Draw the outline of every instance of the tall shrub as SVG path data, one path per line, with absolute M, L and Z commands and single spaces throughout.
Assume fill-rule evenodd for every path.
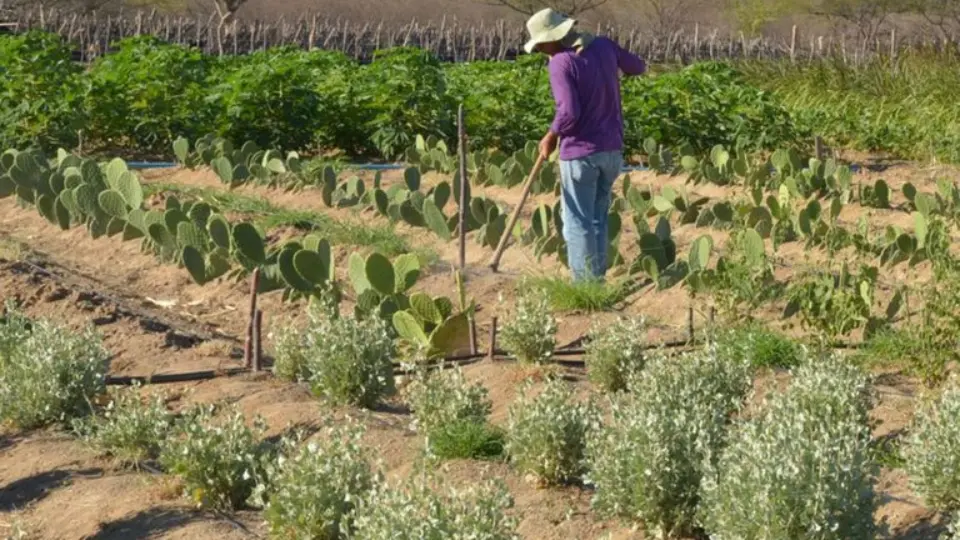
M 849 539 L 868 539 L 876 537 L 873 515 L 877 502 L 874 490 L 876 467 L 869 455 L 870 429 L 868 423 L 868 382 L 865 375 L 838 356 L 812 358 L 796 370 L 792 384 L 785 393 L 774 395 L 757 417 L 744 421 L 735 431 L 720 461 L 704 479 L 703 523 L 708 533 L 717 538 Z
M 84 126 L 82 113 L 83 85 L 80 65 L 71 62 L 71 49 L 61 41 L 59 35 L 40 31 L 30 31 L 20 35 L 0 36 L 0 148 L 23 148 L 34 146 L 47 150 L 60 146 L 72 148 L 77 144 L 77 130 Z
M 67 423 L 72 419 L 90 412 L 92 399 L 105 390 L 105 372 L 108 355 L 98 335 L 90 328 L 77 332 L 48 320 L 30 320 L 8 303 L 6 312 L 0 322 L 0 421 L 8 422 L 21 429 L 29 429 L 57 423 Z
M 915 488 L 924 498 L 927 504 L 942 511 L 960 511 L 960 377 L 954 374 L 945 386 L 941 394 L 918 407 L 910 434 L 904 447 L 904 456 L 908 473 Z
M 578 479 L 584 470 L 584 454 L 589 430 L 595 427 L 599 420 L 598 410 L 593 402 L 575 402 L 571 386 L 562 379 L 550 379 L 539 394 L 532 394 L 530 386 L 525 387 L 523 396 L 509 408 L 506 449 L 511 460 L 520 471 L 534 475 L 538 480 L 547 484 L 555 484 Z
M 707 467 L 717 459 L 725 441 L 726 428 L 731 414 L 738 409 L 750 387 L 749 366 L 746 362 L 720 356 L 713 350 L 685 356 L 675 360 L 660 355 L 649 359 L 645 369 L 630 379 L 627 392 L 611 398 L 612 418 L 596 435 L 590 437 L 587 452 L 589 468 L 588 477 L 597 487 L 593 505 L 602 513 L 642 522 L 650 529 L 658 529 L 665 534 L 690 533 L 696 524 L 696 514 L 701 496 L 700 484 Z
M 211 131 L 212 111 L 206 100 L 208 90 L 207 81 L 212 61 L 197 49 L 166 43 L 153 36 L 140 36 L 125 39 L 113 44 L 117 51 L 96 59 L 87 76 L 90 82 L 90 90 L 85 99 L 85 105 L 89 118 L 88 137 L 100 142 L 131 149 L 161 154 L 168 153 L 173 141 L 180 135 L 193 140 Z
M 281 47 L 255 53 L 219 66 L 210 82 L 214 90 L 208 98 L 215 104 L 217 130 L 220 135 L 238 144 L 251 140 L 264 148 L 279 148 L 289 150 L 309 149 L 317 143 L 317 133 L 322 128 L 321 106 L 325 107 L 318 92 L 318 83 L 325 72 L 317 66 L 317 58 L 301 50 L 290 47 Z
M 373 62 L 360 70 L 356 97 L 368 110 L 369 115 L 365 127 L 369 134 L 373 149 L 388 159 L 396 158 L 412 145 L 417 134 L 425 136 L 434 135 L 441 138 L 453 136 L 454 107 L 447 90 L 443 69 L 438 59 L 428 52 L 417 48 L 401 47 L 378 52 Z

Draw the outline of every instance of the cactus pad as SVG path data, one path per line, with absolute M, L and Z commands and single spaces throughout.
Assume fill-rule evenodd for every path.
M 365 268 L 365 261 L 359 253 L 355 252 L 350 255 L 348 262 L 348 276 L 357 294 L 361 295 L 370 290 L 372 286 L 367 278 Z
M 421 321 L 435 325 L 439 324 L 443 321 L 443 317 L 433 300 L 430 296 L 424 293 L 416 293 L 409 297 L 410 307 L 410 311 Z
M 196 284 L 201 285 L 206 284 L 206 263 L 204 257 L 195 247 L 188 245 L 183 248 L 181 254 L 181 260 Z
M 394 294 L 396 285 L 396 278 L 393 266 L 387 258 L 381 254 L 374 252 L 368 256 L 365 262 L 364 267 L 366 278 L 374 290 L 383 295 L 388 296 Z
M 255 264 L 264 264 L 266 259 L 264 243 L 260 234 L 252 224 L 248 223 L 239 223 L 233 227 L 233 237 L 234 243 L 237 249 L 242 255 Z
M 420 275 L 421 270 L 419 261 L 415 255 L 409 254 L 402 254 L 395 259 L 393 267 L 395 274 L 395 289 L 399 292 L 405 292 L 415 285 Z
M 429 344 L 429 339 L 420 323 L 415 316 L 405 311 L 396 311 L 392 317 L 393 325 L 400 337 L 409 342 L 420 345 L 425 345 Z
M 210 236 L 213 241 L 219 248 L 230 249 L 231 245 L 231 237 L 232 235 L 230 225 L 224 217 L 218 214 L 212 214 L 208 220 L 207 229 Z
M 98 199 L 99 205 L 103 212 L 112 217 L 125 219 L 127 215 L 127 205 L 121 193 L 112 189 L 100 192 Z
M 447 219 L 439 209 L 433 200 L 427 199 L 423 206 L 423 219 L 426 225 L 438 236 L 444 241 L 449 241 L 452 237 L 451 232 L 447 224 Z
M 330 272 L 327 261 L 325 261 L 321 255 L 315 251 L 305 249 L 296 252 L 293 258 L 293 264 L 296 271 L 301 277 L 311 284 L 316 285 L 326 282 Z

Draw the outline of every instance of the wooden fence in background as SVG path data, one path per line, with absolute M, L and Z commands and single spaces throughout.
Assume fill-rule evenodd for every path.
M 166 15 L 155 11 L 139 11 L 108 15 L 95 13 L 86 15 L 42 8 L 12 10 L 3 8 L 0 0 L 0 32 L 21 32 L 31 29 L 41 29 L 58 33 L 75 45 L 76 60 L 88 62 L 105 53 L 113 42 L 131 36 L 152 35 L 169 42 L 197 47 L 210 54 L 223 55 L 247 54 L 280 45 L 337 50 L 362 62 L 369 61 L 376 50 L 398 46 L 414 46 L 429 50 L 445 61 L 507 60 L 515 58 L 525 37 L 523 25 L 501 21 L 467 26 L 447 19 L 437 23 L 410 22 L 403 24 L 386 22 L 359 24 L 325 18 L 319 15 L 306 15 L 294 20 L 220 22 L 219 17 L 190 17 Z M 790 37 L 751 37 L 700 28 L 663 35 L 642 31 L 635 27 L 607 26 L 594 29 L 617 40 L 627 48 L 654 63 L 688 63 L 708 59 L 787 59 L 799 61 L 830 57 L 855 65 L 878 55 L 895 56 L 905 50 L 920 47 L 940 51 L 957 50 L 957 42 L 920 35 L 898 36 L 894 28 L 871 39 L 806 35 L 795 26 Z

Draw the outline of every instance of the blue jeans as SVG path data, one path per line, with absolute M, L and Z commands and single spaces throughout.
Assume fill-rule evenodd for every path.
M 622 151 L 596 153 L 581 159 L 560 161 L 561 174 L 563 235 L 566 241 L 567 257 L 574 281 L 592 280 L 602 280 L 607 271 L 608 225 L 608 214 L 611 203 L 611 193 L 613 184 L 620 174 L 623 160 Z

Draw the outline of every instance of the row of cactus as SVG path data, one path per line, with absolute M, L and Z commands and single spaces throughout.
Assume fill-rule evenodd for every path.
M 467 171 L 472 183 L 479 186 L 495 186 L 509 188 L 523 183 L 531 173 L 539 151 L 537 141 L 528 141 L 524 148 L 509 155 L 499 150 L 475 151 L 467 154 L 466 165 Z M 424 138 L 418 135 L 414 145 L 405 152 L 405 161 L 423 173 L 433 171 L 456 176 L 455 183 L 459 182 L 459 163 L 457 155 L 451 152 L 445 142 L 434 137 Z M 532 188 L 532 193 L 557 193 L 559 189 L 559 174 L 557 165 L 551 162 L 543 166 Z
M 61 150 L 53 161 L 38 153 L 9 150 L 0 156 L 0 197 L 16 196 L 22 206 L 33 205 L 48 220 L 64 229 L 77 225 L 85 226 L 93 238 L 121 235 L 122 241 L 141 240 L 141 250 L 153 253 L 163 261 L 184 266 L 196 283 L 203 284 L 229 274 L 239 279 L 254 268 L 262 268 L 261 293 L 284 288 L 291 292 L 315 293 L 321 281 L 317 275 L 333 276 L 329 243 L 308 236 L 300 246 L 294 241 L 269 254 L 262 234 L 250 223 L 231 224 L 217 209 L 204 202 L 182 201 L 173 196 L 167 197 L 162 208 L 144 208 L 144 190 L 137 175 L 120 158 L 104 163 L 78 157 Z M 318 257 L 299 254 L 295 247 L 303 247 L 316 253 Z
M 936 255 L 935 250 L 941 247 L 941 243 L 936 241 L 937 236 L 944 232 L 944 223 L 935 217 L 929 217 L 919 212 L 913 212 L 914 230 L 912 234 L 892 225 L 886 227 L 883 237 L 879 241 L 880 262 L 884 265 L 893 266 L 906 261 L 911 267 L 925 261 Z
M 173 144 L 174 153 L 179 163 L 192 169 L 202 165 L 210 167 L 225 185 L 233 187 L 252 181 L 264 184 L 275 185 L 291 176 L 299 175 L 305 171 L 299 155 L 295 152 L 289 152 L 284 156 L 280 151 L 271 149 L 261 149 L 256 143 L 249 141 L 237 148 L 228 140 L 208 135 L 197 140 L 191 149 L 190 141 L 180 136 Z M 297 182 L 288 182 L 289 186 Z
M 521 233 L 520 242 L 526 245 L 532 245 L 538 260 L 544 256 L 555 255 L 562 264 L 568 265 L 567 252 L 563 231 L 562 204 L 558 202 L 552 206 L 544 204 L 539 205 L 531 218 L 530 227 Z M 612 268 L 623 264 L 624 260 L 619 251 L 619 243 L 622 231 L 622 223 L 620 212 L 622 204 L 618 202 L 613 205 L 608 215 L 607 254 L 608 266 Z
M 37 152 L 9 150 L 0 155 L 0 197 L 16 196 L 18 203 L 24 207 L 35 206 L 40 214 L 53 224 L 65 230 L 75 225 L 84 225 L 93 237 L 113 236 L 123 233 L 125 238 L 142 236 L 142 231 L 137 230 L 130 222 L 130 215 L 140 211 L 144 196 L 137 176 L 128 170 L 125 162 L 117 159 L 103 165 L 62 151 L 52 161 Z

